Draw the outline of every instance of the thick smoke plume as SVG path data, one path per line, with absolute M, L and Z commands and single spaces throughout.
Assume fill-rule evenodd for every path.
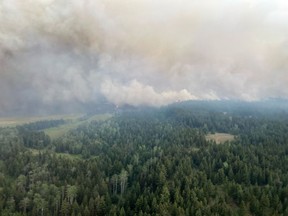
M 17 111 L 38 110 L 49 108 L 69 107 L 91 103 L 96 103 L 104 98 L 118 105 L 124 104 L 161 106 L 178 100 L 201 99 L 231 99 L 254 100 L 272 97 L 288 97 L 288 78 L 287 74 L 288 64 L 288 3 L 284 0 L 267 1 L 263 0 L 220 0 L 216 1 L 204 0 L 78 0 L 0 0 L 0 114 L 13 110 Z
M 123 103 L 127 103 L 135 106 L 148 104 L 154 106 L 159 106 L 175 102 L 179 100 L 191 100 L 197 98 L 193 96 L 185 89 L 178 92 L 172 91 L 167 91 L 159 93 L 155 92 L 152 86 L 144 86 L 134 79 L 129 85 L 121 85 L 113 83 L 109 81 L 104 82 L 102 86 L 102 93 L 107 96 L 108 100 L 112 101 L 118 105 L 123 105 Z

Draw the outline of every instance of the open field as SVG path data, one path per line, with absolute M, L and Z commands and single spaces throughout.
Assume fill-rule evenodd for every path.
M 69 115 L 58 115 L 42 116 L 24 117 L 14 117 L 0 118 L 0 127 L 13 127 L 17 125 L 21 125 L 22 124 L 35 122 L 45 120 L 55 120 L 59 119 L 68 120 L 74 120 L 79 118 L 84 115 L 82 114 L 73 114 Z
M 75 160 L 84 160 L 81 154 L 74 154 L 66 153 L 56 152 L 52 150 L 42 149 L 38 149 L 28 148 L 28 150 L 31 154 L 32 155 L 36 156 L 40 154 L 40 153 L 44 154 L 46 153 L 50 154 L 54 154 L 58 157 L 61 157 L 66 159 Z M 90 156 L 89 159 L 95 159 L 99 156 Z M 0 167 L 1 169 L 1 164 L 2 162 L 0 159 Z M 0 174 L 0 178 L 1 180 L 1 176 Z M 1 192 L 1 188 L 0 186 L 0 190 Z
M 48 151 L 48 153 L 52 153 L 52 152 L 56 154 L 56 156 L 61 156 L 61 157 L 73 160 L 82 159 L 81 156 L 82 155 L 75 155 L 67 153 L 58 153 L 51 151 L 50 152 Z M 33 155 L 38 155 L 40 153 L 44 153 L 48 150 L 43 149 L 40 150 L 36 149 L 29 148 L 30 153 Z
M 206 140 L 210 141 L 214 141 L 217 143 L 215 144 L 220 144 L 226 142 L 226 141 L 230 141 L 234 140 L 234 135 L 229 134 L 225 133 L 217 133 L 213 134 L 209 134 L 206 136 Z
M 60 137 L 69 131 L 69 130 L 74 129 L 83 124 L 88 123 L 92 121 L 103 121 L 108 119 L 112 117 L 112 115 L 110 114 L 101 114 L 97 115 L 94 115 L 88 118 L 82 119 L 83 118 L 72 119 L 72 120 L 67 122 L 66 124 L 56 127 L 48 128 L 43 131 L 53 139 L 56 139 Z
M 18 117 L 10 118 L 0 118 L 0 127 L 13 127 L 27 123 L 30 123 L 45 120 L 53 120 L 62 119 L 66 121 L 66 123 L 62 125 L 55 127 L 44 129 L 43 131 L 53 139 L 59 138 L 61 136 L 68 132 L 69 130 L 74 129 L 83 124 L 88 123 L 92 121 L 103 121 L 110 118 L 113 115 L 109 114 L 100 114 L 87 117 L 83 114 L 76 114 L 72 115 L 54 115 L 48 116 L 30 117 L 26 117 L 16 118 Z

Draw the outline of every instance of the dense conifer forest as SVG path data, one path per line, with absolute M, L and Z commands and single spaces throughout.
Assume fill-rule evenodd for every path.
M 65 120 L 54 120 L 37 122 L 16 127 L 4 127 L 0 129 L 0 216 L 36 215 L 90 216 L 99 215 L 188 215 L 254 215 L 259 216 L 288 215 L 288 112 L 267 103 L 256 103 L 184 102 L 160 108 L 128 108 L 115 110 L 112 117 L 104 121 L 93 121 L 82 125 L 57 139 L 51 139 L 42 129 L 65 124 Z M 220 143 L 206 139 L 206 134 L 225 133 L 235 136 L 233 140 Z

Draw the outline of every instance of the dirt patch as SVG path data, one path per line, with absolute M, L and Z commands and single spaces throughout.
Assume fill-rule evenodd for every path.
M 216 133 L 214 134 L 210 134 L 206 135 L 206 140 L 209 141 L 214 141 L 217 143 L 215 144 L 220 144 L 225 142 L 228 141 L 233 141 L 234 139 L 234 135 L 226 133 Z

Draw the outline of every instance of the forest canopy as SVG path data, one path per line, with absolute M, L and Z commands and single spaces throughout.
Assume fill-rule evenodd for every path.
M 193 101 L 173 104 L 159 108 L 117 108 L 111 117 L 103 120 L 87 121 L 59 137 L 53 139 L 45 133 L 45 128 L 58 127 L 67 123 L 63 120 L 49 120 L 12 127 L 1 127 L 0 132 L 0 215 L 7 215 L 126 215 L 260 215 L 288 215 L 288 113 L 283 103 L 254 103 Z M 206 139 L 206 135 L 216 133 L 229 134 L 235 138 L 217 144 L 212 140 Z

